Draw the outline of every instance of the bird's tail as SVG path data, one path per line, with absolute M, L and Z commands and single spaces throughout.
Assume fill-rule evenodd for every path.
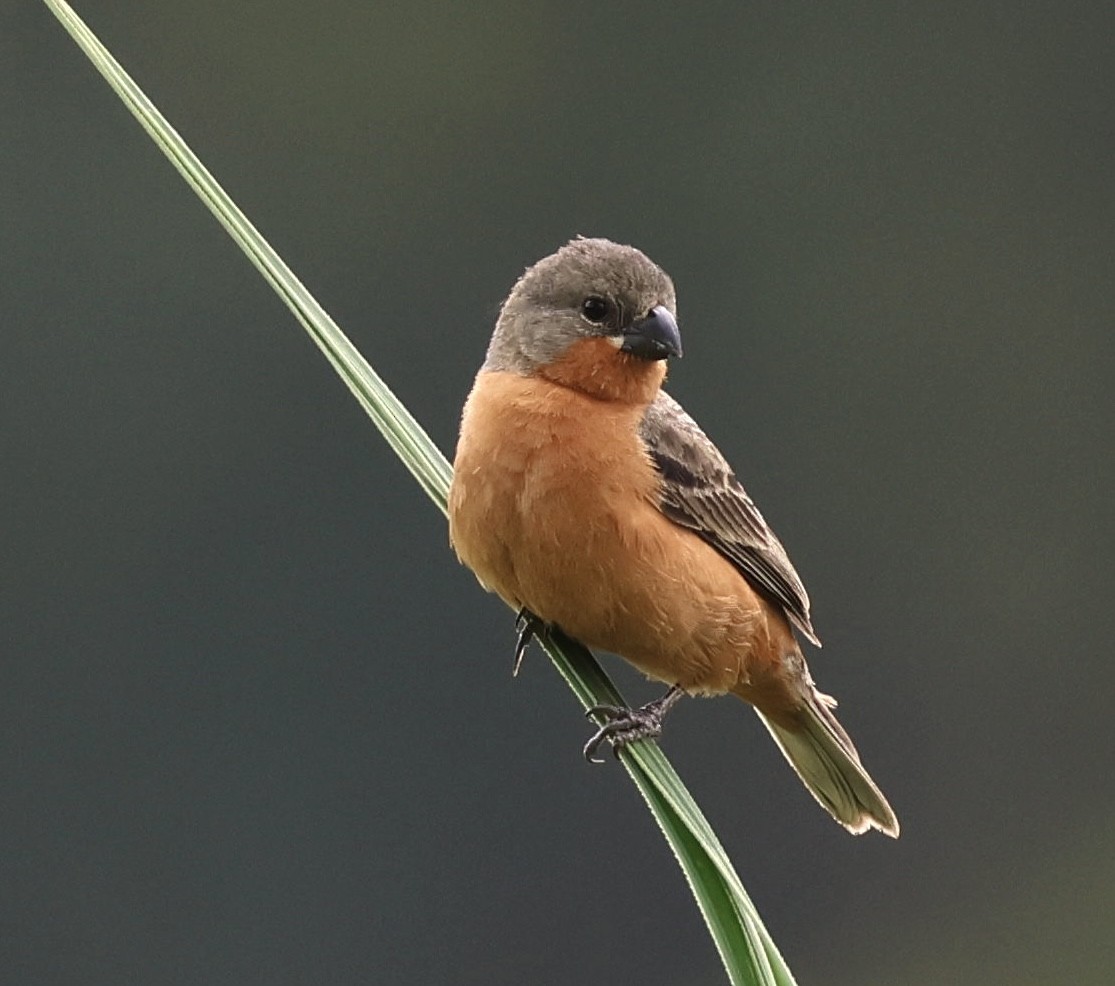
M 783 722 L 777 722 L 760 711 L 759 715 L 786 758 L 812 795 L 839 823 L 855 835 L 874 828 L 895 838 L 899 833 L 899 823 L 887 800 L 863 767 L 854 745 L 831 711 L 837 702 L 813 689 L 812 698 L 789 718 L 780 717 Z

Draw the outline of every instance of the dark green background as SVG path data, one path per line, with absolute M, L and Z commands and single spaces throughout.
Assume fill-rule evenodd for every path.
M 688 703 L 676 712 L 664 745 L 708 813 L 802 984 L 1109 984 L 1115 959 L 1115 856 L 1111 546 L 1115 87 L 1109 3 L 420 3 L 83 0 L 81 12 L 446 450 L 498 304 L 523 267 L 579 232 L 638 244 L 675 277 L 686 349 L 670 387 L 724 450 L 789 548 L 810 589 L 825 648 L 810 660 L 904 823 L 901 841 L 846 836 L 809 800 L 749 711 L 730 701 Z M 618 767 L 587 768 L 578 756 L 587 728 L 566 688 L 538 652 L 510 679 L 511 616 L 454 562 L 441 516 L 427 503 L 303 333 L 38 2 L 8 0 L 0 11 L 0 453 L 4 466 L 0 565 L 0 976 L 7 984 L 721 983 L 718 961 L 664 843 Z M 658 690 L 620 672 L 633 698 Z

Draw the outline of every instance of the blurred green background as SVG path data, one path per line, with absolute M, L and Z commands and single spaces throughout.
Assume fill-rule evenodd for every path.
M 1113 476 L 1115 49 L 1110 4 L 414 2 L 410 3 L 81 0 L 76 6 L 449 454 L 459 412 L 500 301 L 523 267 L 579 232 L 637 244 L 675 277 L 686 349 L 669 385 L 730 458 L 806 578 L 825 649 L 810 660 L 904 824 L 901 841 L 846 836 L 811 802 L 748 710 L 729 700 L 684 704 L 663 744 L 714 823 L 801 984 L 1109 984 L 1115 964 L 1115 743 L 1111 735 Z M 619 768 L 587 768 L 578 754 L 588 728 L 567 690 L 537 651 L 511 680 L 512 617 L 453 560 L 444 526 L 300 329 L 38 2 L 0 7 L 0 209 L 2 540 L 0 551 L 0 977 L 6 983 L 721 983 L 719 963 L 665 845 Z M 633 699 L 658 693 L 611 662 Z

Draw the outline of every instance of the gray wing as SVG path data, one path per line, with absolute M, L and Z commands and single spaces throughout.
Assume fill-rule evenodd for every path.
M 756 591 L 783 608 L 792 623 L 815 644 L 821 645 L 810 623 L 808 595 L 783 546 L 775 536 L 715 445 L 709 440 L 693 419 L 666 392 L 661 392 L 647 410 L 640 425 L 640 436 L 661 478 L 660 509 L 672 521 L 695 532 L 736 567 Z

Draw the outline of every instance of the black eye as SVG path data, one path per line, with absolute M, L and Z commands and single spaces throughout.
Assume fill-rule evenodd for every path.
M 581 305 L 581 315 L 589 322 L 595 324 L 601 324 L 608 318 L 611 308 L 608 300 L 599 296 L 593 295 L 586 298 Z

